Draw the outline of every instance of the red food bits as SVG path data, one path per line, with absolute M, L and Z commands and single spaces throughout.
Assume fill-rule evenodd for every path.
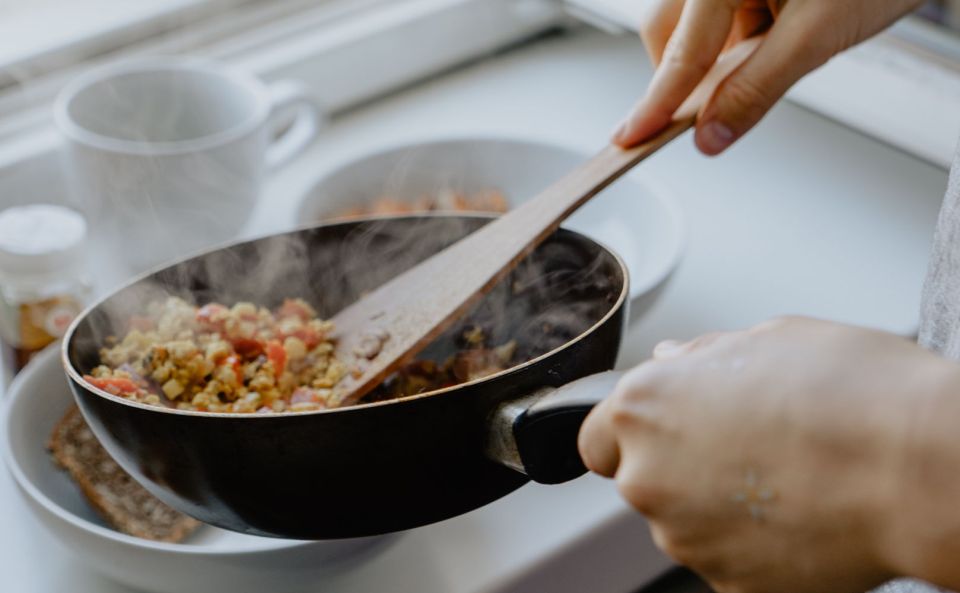
M 286 363 L 286 353 L 281 343 L 276 340 L 270 340 L 266 342 L 265 347 L 267 358 L 273 365 L 275 374 L 278 377 L 284 372 Z
M 117 396 L 135 395 L 143 390 L 142 388 L 130 379 L 120 377 L 108 378 L 98 378 L 88 375 L 84 375 L 84 380 L 95 387 Z
M 251 359 L 255 358 L 264 352 L 264 345 L 259 341 L 254 339 L 239 337 L 230 339 L 230 342 L 237 354 L 244 359 Z

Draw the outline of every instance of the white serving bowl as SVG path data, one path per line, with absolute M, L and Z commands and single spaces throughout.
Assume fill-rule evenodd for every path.
M 298 222 L 307 223 L 333 218 L 349 208 L 368 204 L 383 195 L 406 201 L 448 190 L 470 194 L 486 190 L 501 190 L 512 207 L 532 197 L 589 157 L 587 153 L 557 145 L 518 139 L 488 138 L 457 138 L 417 142 L 351 157 L 324 173 L 304 196 L 299 209 Z M 681 259 L 684 246 L 684 226 L 682 214 L 674 201 L 656 184 L 634 173 L 615 183 L 572 216 L 563 226 L 583 233 L 617 252 L 625 262 L 630 274 L 631 313 L 634 318 L 643 313 L 652 305 Z
M 91 567 L 124 584 L 147 591 L 161 593 L 180 593 L 196 591 L 247 593 L 300 591 L 356 564 L 385 548 L 395 536 L 328 541 L 299 541 L 263 538 L 230 532 L 204 525 L 183 544 L 158 543 L 125 535 L 106 526 L 95 513 L 68 475 L 54 465 L 46 448 L 47 439 L 55 424 L 73 403 L 60 362 L 58 346 L 42 353 L 18 375 L 7 392 L 3 408 L 0 441 L 3 457 L 32 513 L 54 537 Z

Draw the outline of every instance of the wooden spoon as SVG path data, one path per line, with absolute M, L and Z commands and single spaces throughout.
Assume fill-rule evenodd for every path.
M 350 372 L 338 385 L 328 406 L 335 407 L 354 404 L 390 374 L 422 350 L 558 228 L 562 221 L 616 179 L 693 126 L 698 113 L 722 80 L 747 59 L 758 45 L 761 38 L 754 38 L 743 42 L 724 54 L 677 112 L 672 123 L 645 143 L 627 150 L 614 146 L 607 147 L 538 195 L 388 282 L 333 316 L 337 334 L 336 356 L 348 365 Z

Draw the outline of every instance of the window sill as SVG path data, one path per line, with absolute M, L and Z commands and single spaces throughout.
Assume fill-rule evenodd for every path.
M 960 100 L 960 44 L 954 35 L 945 34 L 918 19 L 908 19 L 899 22 L 891 31 L 866 42 L 836 57 L 823 67 L 803 79 L 786 95 L 789 100 L 847 126 L 894 146 L 941 168 L 950 168 L 960 130 L 960 112 L 955 108 Z M 626 0 L 566 0 L 577 16 L 605 30 L 632 34 L 641 18 L 643 3 Z

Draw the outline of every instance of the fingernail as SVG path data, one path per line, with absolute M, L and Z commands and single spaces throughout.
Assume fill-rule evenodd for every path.
M 617 143 L 621 142 L 624 137 L 625 137 L 628 130 L 628 119 L 624 119 L 617 125 L 612 134 L 612 140 Z
M 657 344 L 654 349 L 653 354 L 655 358 L 668 358 L 682 351 L 684 344 L 683 342 L 675 340 L 666 340 Z
M 718 154 L 732 144 L 736 136 L 733 130 L 719 121 L 710 121 L 702 127 L 698 136 L 698 143 L 702 150 L 709 154 Z

